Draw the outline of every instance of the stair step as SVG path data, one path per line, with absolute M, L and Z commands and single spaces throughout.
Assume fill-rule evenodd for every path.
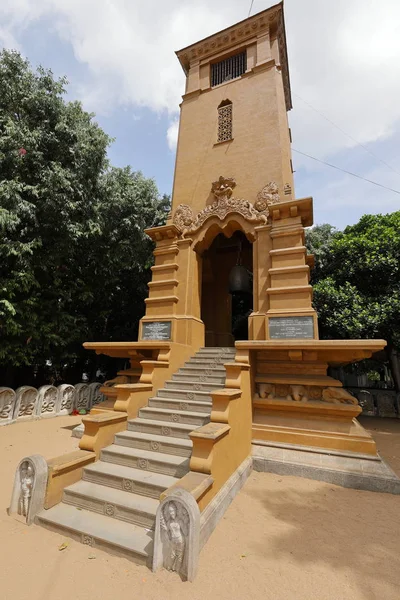
M 210 414 L 212 406 L 212 402 L 192 401 L 185 400 L 183 401 L 178 399 L 170 398 L 166 398 L 154 397 L 149 399 L 148 406 L 152 408 L 159 408 L 170 409 L 174 411 L 178 410 L 183 411 L 192 411 Z
M 52 530 L 69 536 L 86 545 L 102 549 L 127 558 L 139 564 L 150 565 L 153 549 L 153 533 L 139 526 L 116 520 L 112 520 L 106 516 L 83 510 L 78 510 L 72 506 L 62 503 L 42 512 L 37 516 L 40 524 Z
M 199 427 L 210 421 L 210 418 L 208 414 L 190 411 L 186 411 L 156 408 L 148 407 L 139 409 L 139 418 L 170 422 L 175 423 L 184 423 Z
M 82 480 L 64 489 L 63 502 L 70 505 L 86 510 L 104 515 L 108 517 L 137 525 L 144 528 L 153 529 L 157 510 L 159 504 L 159 500 L 115 489 L 102 485 L 92 483 L 88 481 Z
M 100 461 L 84 467 L 82 480 L 91 482 L 140 495 L 158 499 L 161 493 L 178 481 L 178 478 L 170 476 L 146 471 L 116 464 Z
M 171 454 L 177 456 L 190 457 L 192 452 L 192 441 L 187 439 L 177 438 L 147 433 L 142 433 L 138 431 L 131 431 L 127 430 L 116 434 L 115 439 L 116 444 L 144 450 L 149 450 L 166 454 Z
M 166 388 L 162 388 L 157 391 L 156 398 L 171 398 L 176 400 L 178 399 L 184 401 L 190 400 L 199 401 L 212 402 L 212 398 L 209 391 L 182 389 L 177 390 Z
M 214 375 L 196 374 L 188 373 L 190 374 L 182 373 L 177 373 L 172 375 L 172 381 L 177 382 L 175 381 L 184 382 L 195 382 L 199 383 L 202 382 L 210 384 L 225 384 L 226 375 Z
M 207 362 L 203 363 L 191 363 L 189 362 L 179 369 L 178 374 L 205 374 L 209 371 L 211 375 L 216 376 L 226 376 L 226 369 L 218 363 L 216 364 L 211 363 Z
M 217 383 L 212 383 L 197 381 L 195 379 L 191 379 L 193 380 L 183 381 L 169 380 L 165 382 L 165 388 L 170 389 L 183 389 L 188 390 L 211 391 L 215 389 L 219 389 L 224 388 L 225 382 Z
M 102 450 L 100 457 L 102 461 L 126 466 L 147 471 L 154 473 L 158 473 L 179 478 L 183 477 L 189 470 L 189 458 L 145 450 L 112 444 Z
M 222 355 L 229 354 L 236 354 L 236 348 L 234 347 L 202 347 L 197 351 L 195 355 L 197 356 L 200 354 L 215 354 L 219 355 L 224 354 Z
M 192 425 L 180 423 L 169 422 L 138 418 L 128 421 L 128 430 L 132 431 L 158 435 L 159 436 L 170 436 L 174 438 L 185 438 L 189 439 L 189 433 L 195 430 L 197 427 Z

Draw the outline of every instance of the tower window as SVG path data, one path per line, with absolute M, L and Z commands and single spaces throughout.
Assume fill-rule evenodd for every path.
M 219 62 L 211 65 L 211 86 L 213 87 L 225 82 L 239 77 L 246 71 L 247 65 L 247 59 L 246 50 Z
M 232 134 L 232 110 L 233 106 L 231 100 L 225 100 L 219 105 L 218 110 L 218 132 L 217 143 L 227 141 L 233 139 Z

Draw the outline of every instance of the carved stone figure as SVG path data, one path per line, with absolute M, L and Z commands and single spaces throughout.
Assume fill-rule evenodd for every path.
M 220 176 L 218 180 L 212 183 L 211 192 L 217 199 L 224 198 L 229 198 L 232 196 L 233 190 L 236 186 L 236 181 L 232 178 L 227 178 Z
M 180 204 L 177 208 L 174 214 L 173 221 L 174 225 L 180 230 L 183 236 L 189 231 L 193 224 L 194 218 L 193 212 L 190 206 L 184 204 Z
M 18 514 L 27 517 L 29 509 L 34 481 L 34 470 L 31 464 L 27 461 L 21 464 L 20 471 L 20 478 L 21 484 L 19 504 L 18 510 Z
M 22 516 L 26 521 L 27 525 L 32 524 L 36 516 L 44 507 L 45 498 L 48 475 L 48 467 L 47 462 L 41 455 L 32 455 L 22 459 L 16 468 L 13 489 L 10 506 L 8 510 L 8 515 L 16 515 L 19 521 Z
M 185 543 L 188 535 L 189 517 L 187 512 L 183 506 L 177 505 L 174 501 L 170 501 L 162 508 L 160 519 L 160 526 L 165 535 L 166 541 L 169 546 L 165 565 L 168 571 L 173 571 L 180 572 L 184 558 L 185 548 Z
M 328 387 L 323 390 L 322 394 L 322 398 L 324 401 L 338 404 L 339 403 L 358 405 L 357 399 L 344 389 L 339 387 Z
M 291 393 L 293 400 L 298 401 L 306 402 L 308 401 L 307 390 L 305 386 L 299 385 L 292 385 L 291 388 Z
M 257 199 L 254 205 L 255 209 L 261 212 L 267 210 L 269 206 L 280 202 L 280 197 L 278 191 L 278 185 L 274 182 L 270 182 L 257 194 Z
M 200 547 L 200 511 L 197 503 L 192 494 L 182 488 L 176 488 L 160 504 L 157 511 L 154 540 L 153 563 L 152 568 L 154 572 L 162 567 L 178 573 L 185 580 L 193 581 L 196 572 Z

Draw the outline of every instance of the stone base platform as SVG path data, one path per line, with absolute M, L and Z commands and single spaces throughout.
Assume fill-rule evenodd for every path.
M 305 446 L 264 442 L 260 440 L 253 440 L 253 467 L 255 471 L 303 477 L 355 489 L 396 494 L 400 494 L 400 479 L 388 465 L 379 455 L 373 456 L 367 454 L 332 451 Z

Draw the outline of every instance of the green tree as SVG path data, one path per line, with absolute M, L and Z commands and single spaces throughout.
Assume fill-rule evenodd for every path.
M 323 259 L 318 263 L 319 269 L 314 280 L 314 304 L 318 312 L 322 338 L 382 338 L 388 341 L 387 352 L 396 389 L 400 389 L 400 376 L 397 352 L 400 348 L 400 211 L 386 215 L 364 215 L 356 225 L 347 227 L 343 232 L 333 232 L 323 245 Z
M 18 52 L 2 51 L 0 57 L 0 367 L 12 369 L 24 366 L 41 368 L 49 362 L 60 367 L 84 359 L 80 344 L 87 339 L 126 339 L 135 332 L 141 314 L 151 259 L 152 242 L 143 234 L 143 228 L 163 223 L 169 199 L 160 199 L 154 182 L 128 169 L 111 169 L 107 160 L 107 147 L 111 140 L 78 102 L 65 102 L 66 78 L 55 79 L 50 71 L 40 67 L 35 73 Z

